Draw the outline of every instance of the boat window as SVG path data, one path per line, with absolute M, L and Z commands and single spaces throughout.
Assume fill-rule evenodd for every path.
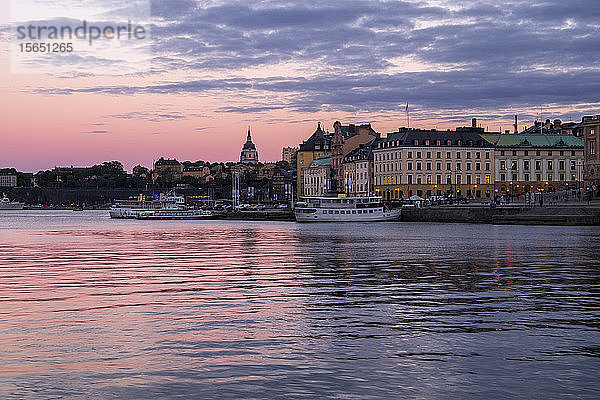
M 369 213 L 373 213 L 373 210 L 369 210 Z
M 339 210 L 338 212 L 336 209 L 335 214 L 339 214 Z
M 322 213 L 325 214 L 328 212 L 325 210 L 323 210 Z
M 331 210 L 327 213 L 332 214 L 333 214 L 333 211 Z
M 352 214 L 356 214 L 356 210 L 352 210 Z

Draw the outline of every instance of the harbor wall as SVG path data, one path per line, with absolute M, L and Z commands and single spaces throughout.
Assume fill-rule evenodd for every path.
M 544 225 L 600 225 L 600 207 L 596 206 L 568 205 L 570 206 L 554 206 L 531 208 L 520 206 L 512 206 L 498 207 L 494 209 L 482 206 L 444 206 L 420 208 L 404 208 L 402 212 L 402 221 L 413 222 L 434 222 L 467 223 L 513 224 Z

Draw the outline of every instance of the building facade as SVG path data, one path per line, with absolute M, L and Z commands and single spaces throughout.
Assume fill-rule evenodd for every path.
M 292 166 L 296 165 L 296 161 L 298 149 L 297 147 L 285 147 L 283 148 L 282 149 L 282 161 L 284 161 L 288 163 L 288 164 Z
M 479 135 L 484 129 L 471 127 L 472 128 L 458 128 L 454 131 L 421 130 L 402 128 L 375 141 L 373 145 L 373 162 L 374 192 L 387 200 L 397 200 L 415 195 L 424 198 L 435 196 L 459 196 L 479 198 L 493 196 L 494 188 L 493 178 L 494 154 L 494 147 Z
M 240 156 L 240 163 L 258 163 L 259 161 L 258 152 L 255 145 L 252 141 L 250 127 L 247 133 L 247 139 L 243 146 Z
M 344 157 L 362 144 L 363 145 L 373 140 L 378 135 L 372 128 L 370 124 L 354 125 L 355 124 L 343 125 L 338 120 L 333 124 L 334 130 L 332 137 L 331 151 L 332 155 L 332 165 L 333 173 L 335 178 L 333 184 L 332 190 L 336 192 L 341 193 L 345 191 L 345 180 L 342 164 Z
M 496 190 L 500 193 L 509 193 L 517 195 L 529 191 L 542 191 L 553 192 L 558 190 L 577 189 L 583 178 L 583 142 L 578 138 L 572 135 L 558 134 L 522 134 L 483 134 L 482 137 L 494 145 L 495 173 L 494 177 Z
M 310 165 L 312 161 L 331 153 L 331 134 L 322 130 L 320 122 L 315 131 L 307 140 L 300 144 L 297 154 L 297 162 L 296 166 L 297 170 L 297 183 L 298 197 L 305 193 L 304 186 L 304 175 L 306 168 Z
M 0 187 L 16 187 L 17 185 L 17 176 L 13 174 L 0 174 Z
M 594 195 L 599 195 L 598 191 L 600 190 L 600 115 L 588 116 L 583 117 L 582 121 L 584 148 L 584 178 L 586 185 L 590 187 Z
M 307 168 L 305 169 L 303 179 L 304 179 L 302 196 L 322 196 L 331 192 L 332 171 L 332 159 L 330 154 L 326 155 L 326 156 L 313 160 Z
M 344 157 L 342 164 L 344 179 L 344 190 L 347 194 L 363 196 L 367 196 L 373 193 L 373 149 L 372 145 L 373 141 L 357 148 Z

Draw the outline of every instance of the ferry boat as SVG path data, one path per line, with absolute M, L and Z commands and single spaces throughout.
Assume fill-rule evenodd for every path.
M 180 195 L 176 195 L 174 191 L 171 191 L 166 194 L 161 194 L 158 200 L 153 200 L 147 201 L 143 195 L 138 196 L 138 200 L 119 200 L 110 208 L 109 212 L 110 218 L 125 219 L 201 219 L 210 219 L 215 216 L 211 211 L 198 210 L 187 208 L 185 202 L 185 197 Z
M 217 219 L 217 215 L 210 211 L 203 210 L 185 209 L 177 210 L 166 209 L 162 210 L 151 210 L 138 212 L 135 218 L 141 220 L 198 220 Z
M 304 201 L 296 202 L 295 215 L 297 222 L 356 222 L 379 221 L 389 221 L 398 220 L 400 217 L 401 209 L 396 209 L 386 210 L 383 204 L 381 196 L 365 196 L 363 197 L 304 197 Z
M 21 202 L 11 201 L 4 193 L 2 199 L 0 199 L 0 210 L 22 210 L 24 207 L 24 203 Z

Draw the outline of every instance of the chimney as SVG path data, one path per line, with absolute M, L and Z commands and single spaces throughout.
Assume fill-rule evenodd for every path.
M 515 118 L 514 129 L 514 133 L 517 134 L 518 132 L 518 116 L 516 115 L 513 117 Z
M 476 118 L 472 118 L 472 127 L 475 128 L 477 127 L 477 120 Z

